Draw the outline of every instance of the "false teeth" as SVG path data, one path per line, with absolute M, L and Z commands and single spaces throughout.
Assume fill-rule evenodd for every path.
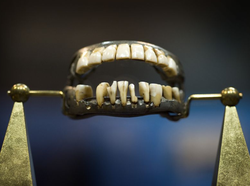
M 175 61 L 169 56 L 167 56 L 168 60 L 168 67 L 164 68 L 163 69 L 167 75 L 167 76 L 172 77 L 177 75 L 177 67 Z
M 172 100 L 172 88 L 169 86 L 164 86 L 163 84 L 162 88 L 163 90 L 163 94 L 164 98 L 166 98 L 168 100 Z
M 158 107 L 160 105 L 162 96 L 162 86 L 159 84 L 157 84 L 151 83 L 149 87 L 150 87 L 150 98 L 152 103 L 153 101 L 154 105 L 154 106 Z
M 132 55 L 132 59 L 144 60 L 144 50 L 142 45 L 138 44 L 132 44 L 131 47 Z
M 108 92 L 107 94 L 107 87 L 110 87 L 109 83 L 105 82 L 103 82 L 99 84 L 96 89 L 96 99 L 99 106 L 103 106 L 102 105 L 104 102 L 104 96 L 107 96 Z
M 79 59 L 77 63 L 76 69 L 76 73 L 81 74 L 82 74 L 88 71 L 89 69 L 90 71 L 90 67 L 88 65 L 88 60 L 90 53 L 89 51 L 84 51 Z
M 76 100 L 79 101 L 80 101 L 86 98 L 93 97 L 93 91 L 91 86 L 87 85 L 86 85 L 81 84 L 77 85 L 75 90 L 76 92 Z
M 117 45 L 112 45 L 108 46 L 108 47 L 104 49 L 102 56 L 102 61 L 109 62 L 114 61 L 115 58 Z
M 110 98 L 110 100 L 111 104 L 115 104 L 117 92 L 117 81 L 113 81 L 113 82 L 111 86 L 112 87 L 107 87 L 107 91 Z
M 146 82 L 139 82 L 139 92 L 140 96 L 142 96 L 144 100 L 144 102 L 148 103 L 149 101 L 149 84 Z
M 131 98 L 131 102 L 133 103 L 137 103 L 138 99 L 136 95 L 135 94 L 135 88 L 134 84 L 130 84 L 129 87 L 130 94 Z
M 120 97 L 122 105 L 125 106 L 127 103 L 127 97 L 128 85 L 128 81 L 118 81 L 118 88 L 120 93 Z
M 157 64 L 157 60 L 154 50 L 153 52 L 153 48 L 145 45 L 144 47 L 145 53 L 145 61 L 148 62 L 155 64 Z
M 83 74 L 90 70 L 91 68 L 104 62 L 114 61 L 116 57 L 117 60 L 128 59 L 144 60 L 149 63 L 161 67 L 165 74 L 169 77 L 173 77 L 177 75 L 179 71 L 179 67 L 171 56 L 169 55 L 166 56 L 164 51 L 146 44 L 143 45 L 138 43 L 133 43 L 130 45 L 127 43 L 123 43 L 118 45 L 112 44 L 106 47 L 99 47 L 94 49 L 91 54 L 87 47 L 77 62 L 76 67 L 72 65 L 72 70 L 75 69 L 76 74 Z
M 129 59 L 130 57 L 130 48 L 128 44 L 120 44 L 117 49 L 116 58 L 117 60 L 122 59 Z
M 104 49 L 104 47 L 98 47 L 100 48 L 95 48 L 89 57 L 88 64 L 89 67 L 97 65 L 100 65 L 102 62 L 102 53 Z
M 154 49 L 154 50 L 157 55 L 158 63 L 156 64 L 162 68 L 164 68 L 168 67 L 168 58 L 166 57 L 164 52 L 158 49 Z

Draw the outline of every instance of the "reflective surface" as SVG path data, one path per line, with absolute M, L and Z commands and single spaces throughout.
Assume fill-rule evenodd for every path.
M 36 184 L 31 153 L 29 146 L 29 143 L 26 130 L 25 116 L 24 114 L 23 103 L 15 102 L 13 108 L 13 109 L 6 134 L 4 140 L 1 150 L 0 155 L 0 186 L 12 186 L 16 185 L 25 186 L 35 186 Z
M 214 186 L 232 186 L 236 185 L 239 186 L 243 186 L 250 185 L 250 159 L 249 152 L 247 146 L 241 126 L 237 111 L 235 106 L 226 106 L 222 131 L 220 145 L 220 149 L 218 153 L 218 170 L 216 166 Z

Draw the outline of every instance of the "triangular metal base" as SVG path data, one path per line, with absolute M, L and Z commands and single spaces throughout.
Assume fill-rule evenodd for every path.
M 24 111 L 23 107 L 23 103 L 19 102 L 15 102 L 13 108 L 9 123 L 0 154 L 0 186 L 12 186 L 16 185 L 29 186 L 35 186 L 36 184 L 35 177 L 32 160 L 26 128 Z
M 217 157 L 214 175 L 212 186 L 250 186 L 250 158 L 248 150 L 242 130 L 237 111 L 235 106 L 230 107 L 226 105 L 225 111 L 224 120 L 222 128 L 221 135 Z

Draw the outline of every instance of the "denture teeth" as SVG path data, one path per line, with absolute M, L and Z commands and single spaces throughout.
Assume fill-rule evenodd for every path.
M 179 89 L 178 87 L 174 87 L 172 88 L 173 96 L 178 102 L 181 102 L 180 96 Z
M 146 46 L 144 46 L 145 54 L 145 61 L 153 64 L 157 64 L 157 60 L 155 52 L 154 52 L 152 47 L 144 45 Z
M 169 56 L 167 56 L 168 60 L 168 67 L 164 68 L 163 69 L 167 75 L 167 76 L 172 77 L 177 75 L 177 67 L 175 61 Z
M 159 84 L 151 83 L 149 87 L 150 87 L 150 96 L 151 102 L 155 103 L 154 104 L 154 106 L 158 107 L 160 105 L 162 96 L 162 86 Z
M 154 50 L 157 55 L 158 63 L 156 64 L 162 68 L 164 68 L 168 67 L 168 58 L 166 57 L 164 52 L 158 49 L 154 49 Z
M 84 51 L 79 59 L 77 63 L 76 69 L 76 73 L 79 74 L 83 74 L 89 70 L 90 70 L 90 67 L 88 65 L 88 60 L 90 53 L 89 51 Z
M 108 92 L 107 94 L 107 87 L 110 87 L 109 83 L 105 82 L 103 82 L 99 84 L 96 89 L 96 99 L 99 106 L 103 106 L 102 105 L 104 102 L 104 96 L 107 96 Z
M 86 98 L 93 97 L 93 91 L 91 86 L 87 85 L 86 85 L 81 84 L 77 85 L 75 90 L 76 96 L 76 100 L 79 101 L 80 101 Z
M 143 60 L 144 60 L 144 50 L 142 45 L 138 44 L 132 44 L 131 47 L 132 55 L 132 59 Z
M 121 102 L 123 106 L 126 106 L 127 102 L 127 97 L 128 85 L 128 81 L 118 81 L 118 90 L 119 88 Z
M 144 102 L 148 103 L 149 101 L 149 84 L 146 82 L 139 82 L 139 92 L 140 96 L 142 96 L 144 100 Z
M 124 59 L 129 59 L 130 57 L 130 48 L 128 44 L 120 44 L 117 49 L 116 58 L 117 60 Z
M 107 62 L 109 62 L 114 61 L 117 47 L 117 45 L 112 45 L 108 46 L 108 47 L 104 49 L 102 56 L 102 61 Z
M 107 87 L 107 91 L 110 98 L 110 100 L 111 104 L 115 104 L 117 92 L 117 81 L 113 81 L 113 82 L 111 86 L 112 87 Z
M 155 52 L 157 56 L 163 55 L 164 53 L 162 50 L 158 49 L 154 49 Z
M 136 95 L 135 94 L 135 88 L 134 84 L 131 83 L 129 86 L 129 89 L 131 98 L 131 102 L 133 103 L 137 103 L 138 101 L 138 99 Z
M 93 66 L 100 65 L 102 62 L 102 53 L 104 49 L 104 47 L 98 47 L 100 48 L 95 48 L 92 52 L 89 58 L 88 65 L 88 66 L 92 67 Z
M 163 90 L 163 94 L 164 98 L 166 98 L 168 100 L 172 100 L 172 87 L 170 86 L 164 86 L 163 84 L 162 88 Z

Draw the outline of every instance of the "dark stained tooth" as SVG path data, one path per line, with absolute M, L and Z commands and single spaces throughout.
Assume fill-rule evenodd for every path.
M 170 86 L 166 86 L 162 85 L 163 93 L 164 98 L 166 98 L 168 100 L 172 100 L 172 87 Z
M 103 106 L 102 105 L 104 102 L 104 96 L 107 96 L 108 95 L 107 88 L 108 87 L 110 87 L 109 83 L 105 82 L 103 82 L 99 84 L 96 89 L 96 99 L 99 106 Z
M 120 97 L 122 105 L 125 106 L 127 103 L 127 97 L 128 85 L 128 81 L 118 81 L 118 88 L 120 93 Z
M 138 99 L 136 95 L 135 94 L 135 88 L 134 84 L 130 84 L 129 87 L 131 99 L 132 104 L 133 103 L 137 103 Z
M 86 98 L 93 97 L 93 91 L 91 86 L 87 85 L 86 85 L 81 84 L 77 85 L 75 90 L 76 96 L 76 100 L 79 101 L 80 101 Z

